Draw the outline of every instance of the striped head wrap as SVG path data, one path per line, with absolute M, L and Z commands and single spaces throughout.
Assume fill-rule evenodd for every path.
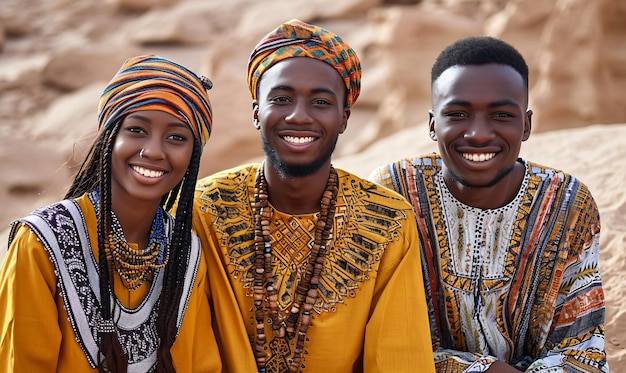
M 328 63 L 339 73 L 347 89 L 347 97 L 346 101 L 348 108 L 354 104 L 360 94 L 361 67 L 359 59 L 354 50 L 337 35 L 320 27 L 308 24 L 296 19 L 292 19 L 264 37 L 254 49 L 249 59 L 247 80 L 252 97 L 256 101 L 259 80 L 265 71 L 278 62 L 293 57 L 310 57 Z
M 212 126 L 212 110 L 207 91 L 213 86 L 208 78 L 198 76 L 186 68 L 170 60 L 154 55 L 145 55 L 131 58 L 126 61 L 106 87 L 100 98 L 98 114 L 99 130 L 105 129 L 121 120 L 128 114 L 139 111 L 156 110 L 168 113 L 182 121 L 188 123 L 201 149 L 209 138 Z

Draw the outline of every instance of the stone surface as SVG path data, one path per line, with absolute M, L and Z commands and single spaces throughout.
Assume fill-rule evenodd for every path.
M 103 45 L 93 45 L 77 47 L 76 46 L 70 49 L 55 51 L 50 57 L 42 72 L 43 76 L 43 84 L 51 85 L 61 90 L 70 92 L 88 85 L 97 81 L 103 81 L 108 82 L 127 58 L 140 52 L 136 48 L 125 45 L 120 46 L 111 44 L 105 44 Z

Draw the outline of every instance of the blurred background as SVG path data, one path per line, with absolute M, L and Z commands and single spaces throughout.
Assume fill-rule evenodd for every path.
M 532 136 L 521 148 L 525 158 L 569 171 L 589 186 L 600 208 L 602 223 L 601 261 L 607 301 L 607 349 L 612 372 L 626 372 L 626 301 L 623 286 L 626 276 L 626 39 L 626 0 L 144 0 L 0 0 L 0 219 L 0 262 L 4 256 L 9 223 L 39 206 L 61 199 L 96 133 L 98 96 L 126 58 L 151 52 L 174 60 L 213 80 L 214 88 L 209 92 L 214 109 L 214 130 L 203 154 L 201 176 L 242 163 L 260 160 L 262 153 L 258 133 L 252 125 L 251 101 L 246 82 L 247 57 L 259 40 L 283 22 L 295 17 L 337 32 L 360 56 L 363 68 L 362 93 L 352 111 L 347 131 L 339 138 L 334 164 L 366 178 L 372 168 L 384 163 L 436 150 L 436 144 L 429 139 L 427 128 L 431 66 L 441 49 L 461 37 L 486 34 L 510 42 L 524 55 L 530 68 L 530 108 L 534 111 Z

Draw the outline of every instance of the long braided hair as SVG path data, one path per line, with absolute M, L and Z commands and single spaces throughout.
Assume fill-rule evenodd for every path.
M 196 139 L 187 172 L 181 181 L 161 199 L 161 207 L 167 212 L 176 205 L 174 226 L 171 232 L 168 262 L 164 269 L 164 281 L 160 297 L 156 326 L 159 343 L 157 350 L 157 372 L 175 372 L 170 350 L 177 336 L 178 311 L 190 252 L 194 190 L 199 170 L 202 148 L 208 137 L 211 127 L 211 110 L 206 91 L 212 87 L 207 78 L 199 78 L 185 68 L 171 61 L 151 55 L 128 59 L 103 93 L 99 117 L 100 131 L 64 198 L 77 198 L 96 189 L 100 193 L 97 224 L 100 307 L 101 316 L 106 327 L 99 331 L 99 371 L 104 372 L 127 372 L 128 361 L 118 337 L 112 309 L 111 296 L 115 297 L 113 286 L 114 264 L 105 251 L 111 229 L 112 196 L 111 192 L 112 176 L 111 158 L 116 139 L 124 119 L 131 111 L 157 109 L 169 111 L 189 123 Z M 136 85 L 138 81 L 143 84 L 138 88 L 133 86 L 130 94 L 128 81 Z M 171 102 L 180 103 L 180 97 L 184 97 L 183 109 Z M 161 82 L 162 77 L 153 74 L 166 74 L 167 83 Z M 169 90 L 169 95 L 164 94 L 163 90 Z M 119 102 L 115 102 L 116 96 L 120 96 Z

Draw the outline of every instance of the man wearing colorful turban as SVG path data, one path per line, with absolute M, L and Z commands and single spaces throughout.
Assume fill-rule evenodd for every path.
M 277 63 L 286 59 L 296 57 L 308 57 L 322 61 L 334 68 L 341 77 L 346 87 L 347 92 L 346 101 L 346 106 L 351 107 L 356 101 L 360 93 L 361 73 L 361 67 L 359 58 L 352 48 L 337 35 L 317 26 L 308 24 L 296 19 L 294 19 L 278 27 L 278 28 L 259 42 L 250 56 L 248 66 L 248 84 L 253 100 L 257 100 L 259 80 L 266 71 Z
M 211 83 L 173 61 L 153 55 L 128 58 L 100 96 L 98 135 L 63 201 L 39 209 L 13 223 L 9 239 L 10 247 L 0 271 L 0 371 L 78 372 L 215 372 L 221 370 L 221 361 L 211 323 L 212 318 L 208 294 L 207 269 L 198 238 L 191 230 L 194 191 L 202 149 L 210 134 L 212 122 L 211 106 L 207 92 Z
M 409 203 L 397 194 L 332 165 L 331 158 L 338 137 L 346 128 L 351 108 L 360 93 L 361 68 L 357 55 L 340 37 L 325 29 L 295 19 L 280 26 L 260 41 L 250 56 L 248 68 L 248 82 L 253 101 L 253 121 L 261 136 L 266 160 L 219 172 L 199 181 L 196 192 L 194 227 L 201 239 L 207 257 L 215 317 L 214 324 L 226 370 L 239 372 L 434 372 L 430 335 L 420 263 L 419 242 L 413 211 Z

